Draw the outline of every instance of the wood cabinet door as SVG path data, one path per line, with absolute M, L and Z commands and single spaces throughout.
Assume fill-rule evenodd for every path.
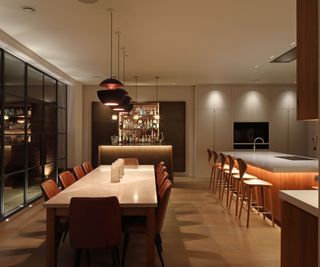
M 164 132 L 164 137 L 165 143 L 172 145 L 173 149 L 173 168 L 174 172 L 186 172 L 186 110 L 186 102 L 159 102 L 160 114 L 160 132 Z
M 297 75 L 297 120 L 303 120 L 318 119 L 318 0 L 297 0 Z

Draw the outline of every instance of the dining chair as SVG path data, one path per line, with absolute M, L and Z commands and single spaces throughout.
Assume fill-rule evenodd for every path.
M 76 182 L 76 180 L 72 173 L 69 171 L 65 171 L 59 174 L 59 179 L 61 184 L 63 188 L 64 189 L 65 189 L 71 185 Z
M 162 186 L 164 182 L 168 177 L 168 173 L 167 171 L 163 171 L 158 177 L 157 175 L 157 182 L 156 180 L 157 186 L 157 187 L 158 193 L 159 191 Z
M 82 167 L 80 165 L 73 168 L 73 169 L 76 179 L 78 180 L 85 176 L 85 173 Z
M 112 262 L 113 266 L 117 266 L 119 263 L 119 247 L 121 240 L 121 219 L 120 206 L 117 197 L 113 196 L 114 197 L 89 198 L 85 197 L 77 197 L 71 198 L 69 210 L 69 228 L 70 246 L 75 249 L 75 257 L 74 266 L 78 267 L 80 264 L 82 250 L 97 249 L 111 249 L 112 253 Z
M 138 158 L 123 158 L 124 162 L 124 165 L 131 165 L 135 166 L 139 165 L 139 163 Z
M 53 179 L 48 179 L 43 182 L 42 182 L 40 186 L 44 200 L 47 201 L 62 191 L 60 189 L 57 185 Z M 59 219 L 57 223 L 56 245 L 56 250 L 61 242 L 61 238 L 64 242 L 66 236 L 68 232 L 68 222 L 67 218 L 63 217 L 59 217 Z
M 93 170 L 92 164 L 88 161 L 86 161 L 81 164 L 81 165 L 85 173 L 86 174 L 87 174 Z
M 160 161 L 155 167 L 155 173 L 157 174 L 163 165 L 164 167 L 165 165 L 164 161 Z
M 61 191 L 53 179 L 48 179 L 43 182 L 42 182 L 40 186 L 44 200 L 46 201 L 48 200 L 59 193 Z
M 161 232 L 163 225 L 168 204 L 169 200 L 170 193 L 172 188 L 172 182 L 167 178 L 159 191 L 159 202 L 158 206 L 156 210 L 155 227 L 155 243 L 162 267 L 164 267 L 164 261 L 162 255 L 163 250 L 162 245 Z M 129 241 L 130 233 L 146 233 L 147 229 L 147 222 L 145 216 L 123 216 L 123 230 L 125 234 L 125 237 L 122 258 L 122 267 L 124 266 L 125 261 L 125 257 L 128 246 Z

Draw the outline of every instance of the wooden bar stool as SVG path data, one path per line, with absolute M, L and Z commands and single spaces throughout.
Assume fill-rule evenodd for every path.
M 243 181 L 253 179 L 257 179 L 257 177 L 247 173 L 246 174 L 247 166 L 246 162 L 239 158 L 237 160 L 239 170 L 239 174 L 232 174 L 231 177 L 231 184 L 230 195 L 229 204 L 228 208 L 230 209 L 232 204 L 233 194 L 235 194 L 236 198 L 236 203 L 235 214 L 237 217 L 238 213 L 239 200 L 242 199 L 243 195 Z
M 250 213 L 252 206 L 252 191 L 256 188 L 257 192 L 261 191 L 261 201 L 262 201 L 261 205 L 259 205 L 254 206 L 257 210 L 258 212 L 263 214 L 263 218 L 265 219 L 265 214 L 270 214 L 271 216 L 272 222 L 272 226 L 274 226 L 274 221 L 272 203 L 272 192 L 271 194 L 272 185 L 271 183 L 258 179 L 251 179 L 253 180 L 249 180 L 243 181 L 244 185 L 244 197 L 242 198 L 239 215 L 240 220 L 241 216 L 244 200 L 247 199 L 247 228 L 249 227 L 249 223 Z M 266 209 L 265 202 L 265 190 L 268 189 L 270 210 L 269 211 Z M 256 200 L 257 204 L 259 199 L 257 198 Z
M 216 177 L 217 168 L 218 164 L 218 160 L 219 156 L 217 152 L 213 150 L 214 151 L 210 151 L 211 152 L 211 156 L 209 160 L 209 163 L 211 167 L 211 173 L 210 178 L 209 191 L 210 189 L 214 190 Z M 209 156 L 209 150 L 208 152 L 208 156 Z
M 229 194 L 231 191 L 231 180 L 233 175 L 239 174 L 239 170 L 236 168 L 235 167 L 235 161 L 232 156 L 228 155 L 227 158 L 229 169 L 225 169 L 224 172 L 224 183 L 222 192 L 221 201 L 223 201 L 224 192 L 226 191 L 226 206 L 228 206 L 229 198 Z
M 221 196 L 221 189 L 224 177 L 224 170 L 225 170 L 229 168 L 226 163 L 226 156 L 222 153 L 220 153 L 219 156 L 219 163 L 218 163 L 216 168 L 217 170 L 217 176 L 215 180 L 214 193 L 215 193 L 219 185 L 219 200 Z

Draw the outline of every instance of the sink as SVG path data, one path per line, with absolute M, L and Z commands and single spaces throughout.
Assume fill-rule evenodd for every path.
M 274 157 L 288 160 L 296 161 L 303 160 L 313 160 L 315 159 L 299 156 L 276 156 Z

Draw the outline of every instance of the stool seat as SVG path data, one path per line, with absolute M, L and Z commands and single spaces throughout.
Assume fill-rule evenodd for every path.
M 240 177 L 240 174 L 233 175 L 233 178 L 238 179 L 244 179 L 242 180 L 251 179 L 257 179 L 257 177 L 253 175 L 246 173 L 244 173 L 243 177 Z
M 319 186 L 312 186 L 312 190 L 313 189 L 319 190 Z
M 243 181 L 243 183 L 249 186 L 264 186 L 271 187 L 272 185 L 272 184 L 266 181 L 258 179 L 251 179 Z
M 238 174 L 239 176 L 239 170 L 235 168 L 234 167 L 231 171 L 231 174 L 235 174 L 234 175 Z M 230 174 L 230 170 L 228 169 L 224 171 L 225 173 Z

